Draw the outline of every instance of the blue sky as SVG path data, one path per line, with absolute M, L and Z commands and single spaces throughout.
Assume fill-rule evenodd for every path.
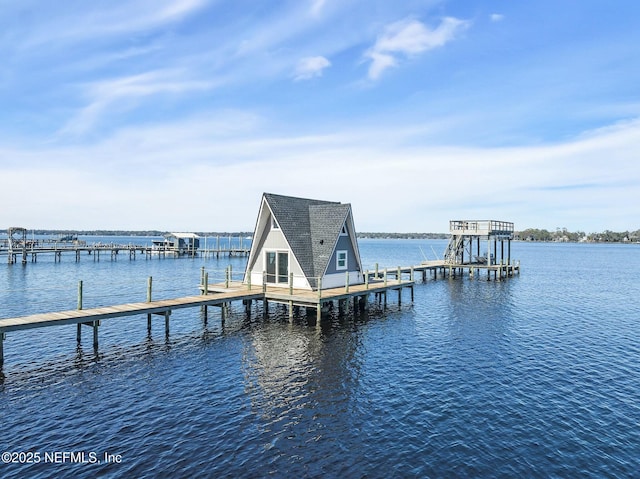
M 447 231 L 449 219 L 497 219 L 515 221 L 517 229 L 564 227 L 589 231 L 640 229 L 640 165 L 640 1 L 567 0 L 520 2 L 508 0 L 403 0 L 307 0 L 285 1 L 233 0 L 23 1 L 0 1 L 0 227 L 146 229 L 200 231 L 253 230 L 262 191 L 353 203 L 356 226 L 361 231 Z

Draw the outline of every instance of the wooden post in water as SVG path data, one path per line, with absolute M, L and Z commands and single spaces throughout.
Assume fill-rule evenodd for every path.
M 204 275 L 204 285 L 203 291 L 204 295 L 208 295 L 208 272 L 205 272 Z M 206 306 L 205 307 L 206 309 Z
M 6 338 L 6 334 L 4 332 L 0 332 L 0 372 L 2 368 L 4 361 L 4 355 L 3 353 L 4 349 L 3 345 Z
M 319 330 L 320 326 L 322 310 L 322 304 L 321 300 L 322 296 L 322 277 L 318 277 L 317 280 L 318 294 L 316 312 L 316 326 Z
M 83 282 L 81 279 L 78 283 L 78 295 L 77 308 L 78 310 L 82 310 L 83 304 Z M 81 342 L 81 330 L 82 324 L 78 322 L 77 327 L 77 343 L 80 344 Z
M 81 279 L 78 283 L 78 294 L 77 309 L 82 311 L 83 307 L 83 282 Z
M 146 300 L 147 302 L 151 302 L 152 300 L 152 282 L 153 284 L 152 276 L 149 276 L 147 282 L 147 296 Z
M 268 315 L 268 301 L 265 293 L 266 293 L 267 286 L 266 281 L 266 271 L 263 270 L 262 277 L 262 281 L 263 303 L 263 315 L 265 319 Z
M 147 282 L 147 296 L 146 300 L 149 304 L 152 300 L 152 276 L 149 276 Z M 149 312 L 147 315 L 147 326 L 148 332 L 150 335 L 151 331 L 152 323 L 151 316 L 152 316 Z
M 92 325 L 93 327 L 93 346 L 94 350 L 98 350 L 98 326 L 100 325 L 100 321 L 93 321 Z

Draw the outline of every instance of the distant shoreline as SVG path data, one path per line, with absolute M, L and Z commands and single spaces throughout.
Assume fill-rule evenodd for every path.
M 565 230 L 553 232 L 542 230 L 527 229 L 522 231 L 516 231 L 514 241 L 546 243 L 607 243 L 636 244 L 640 243 L 640 230 L 632 232 L 613 232 L 608 230 L 602 233 L 592 233 L 588 235 L 582 232 L 572 233 Z M 34 229 L 28 231 L 28 235 L 59 236 L 75 235 L 80 236 L 122 236 L 145 237 L 161 237 L 170 232 L 157 230 L 143 230 L 139 231 L 127 230 L 60 230 Z M 381 232 L 361 232 L 356 235 L 361 239 L 449 239 L 449 233 L 421 233 L 417 232 L 405 233 Z M 254 233 L 247 231 L 239 232 L 193 232 L 203 237 L 250 237 Z M 0 229 L 0 237 L 6 236 L 6 229 Z

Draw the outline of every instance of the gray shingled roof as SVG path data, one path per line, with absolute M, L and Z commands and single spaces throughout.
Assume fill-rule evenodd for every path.
M 290 246 L 304 273 L 311 283 L 312 288 L 317 286 L 314 278 L 323 275 L 331 258 L 335 244 L 347 217 L 350 208 L 350 204 L 284 196 L 265 192 L 264 196 L 282 232 Z

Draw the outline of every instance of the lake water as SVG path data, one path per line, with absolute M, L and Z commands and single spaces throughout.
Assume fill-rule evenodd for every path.
M 197 307 L 172 313 L 170 338 L 164 338 L 164 322 L 158 317 L 148 337 L 145 316 L 103 321 L 98 355 L 94 354 L 88 327 L 81 347 L 75 348 L 75 325 L 7 334 L 4 373 L 0 386 L 0 451 L 39 453 L 39 464 L 0 464 L 0 478 L 185 477 L 500 477 L 617 478 L 640 477 L 640 245 L 541 244 L 512 243 L 512 257 L 522 261 L 522 274 L 503 282 L 486 281 L 486 277 L 431 280 L 416 286 L 413 304 L 405 291 L 401 307 L 392 293 L 386 310 L 374 303 L 367 314 L 327 317 L 317 329 L 314 315 L 297 317 L 291 325 L 284 309 L 271 308 L 271 318 L 264 320 L 257 304 L 248 318 L 241 304 L 234 304 L 231 316 L 222 325 L 218 308 L 210 308 L 207 326 Z M 78 264 L 71 254 L 58 263 L 44 257 L 24 266 L 0 264 L 0 317 L 76 307 L 77 281 L 84 280 L 84 307 L 145 300 L 147 276 L 153 276 L 154 299 L 196 293 L 202 265 L 209 271 L 211 280 L 222 279 L 228 263 L 239 275 L 246 258 L 144 259 L 82 257 Z M 364 267 L 410 265 L 445 249 L 445 241 L 391 240 L 360 240 Z

